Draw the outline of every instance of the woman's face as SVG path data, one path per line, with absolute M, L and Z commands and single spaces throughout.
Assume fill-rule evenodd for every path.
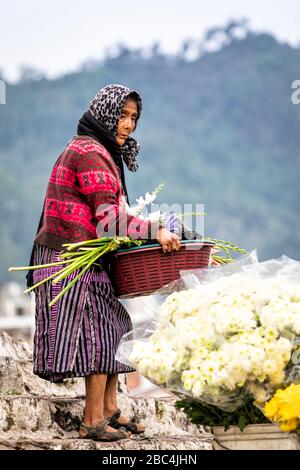
M 138 117 L 138 110 L 136 101 L 129 97 L 126 101 L 122 110 L 121 116 L 119 120 L 116 139 L 117 144 L 121 146 L 123 145 L 128 137 L 134 130 L 136 126 L 136 122 Z

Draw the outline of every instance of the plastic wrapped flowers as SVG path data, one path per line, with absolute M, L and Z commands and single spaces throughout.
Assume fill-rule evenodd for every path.
M 258 403 L 264 403 L 272 397 L 276 390 L 290 378 L 300 374 L 295 353 L 300 335 L 300 263 L 285 258 L 262 263 L 255 262 L 243 265 L 232 263 L 232 267 L 220 268 L 211 277 L 198 273 L 193 273 L 191 282 L 191 274 L 181 277 L 187 288 L 164 295 L 161 291 L 152 303 L 153 321 L 133 332 L 134 338 L 124 338 L 119 351 L 119 360 L 133 364 L 141 373 L 154 382 L 175 392 L 207 404 L 213 405 L 225 411 L 231 412 L 241 407 L 250 396 Z

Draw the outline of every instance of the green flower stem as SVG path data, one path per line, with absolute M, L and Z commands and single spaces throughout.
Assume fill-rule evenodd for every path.
M 85 261 L 88 261 L 88 259 L 82 261 L 77 259 L 72 261 L 74 262 L 73 263 L 60 272 L 59 276 L 57 276 L 57 280 L 55 280 L 55 284 L 57 282 L 68 275 L 69 274 L 80 268 Z
M 225 258 L 219 257 L 219 259 L 213 255 L 213 259 L 220 262 L 227 263 L 234 261 L 234 258 L 231 257 L 232 253 L 247 254 L 247 251 L 236 246 L 234 243 L 221 240 L 214 239 L 210 237 L 207 237 L 206 239 L 215 243 L 215 247 L 213 247 L 219 251 L 224 251 L 228 256 L 229 254 L 230 258 Z
M 208 214 L 205 212 L 184 212 L 186 213 L 177 214 L 177 218 L 181 218 L 195 216 L 205 216 Z
M 65 252 L 61 254 L 61 257 L 64 258 L 73 258 L 78 257 L 83 255 L 82 251 L 78 251 L 76 252 Z
M 25 290 L 24 293 L 29 293 L 34 290 L 41 285 L 50 280 L 54 278 L 58 273 L 56 272 L 43 280 L 37 283 L 31 287 Z M 61 272 L 60 270 L 59 272 Z
M 85 255 L 82 255 L 79 259 L 77 258 L 67 267 L 63 270 L 60 275 L 56 277 L 55 281 L 53 281 L 53 284 L 55 284 L 66 277 L 70 274 L 78 269 L 80 269 L 85 263 L 89 261 L 91 254 L 89 253 Z
M 51 307 L 72 287 L 89 268 L 97 259 L 98 257 L 98 253 L 97 256 L 93 257 L 90 261 L 76 277 L 69 283 L 68 284 L 49 304 L 49 307 Z
M 93 251 L 96 249 L 93 247 L 80 247 L 78 251 L 78 253 L 81 253 L 85 251 Z M 99 246 L 95 247 L 98 248 L 98 247 Z
M 58 266 L 62 264 L 66 264 L 71 262 L 71 260 L 67 260 L 63 261 L 57 262 L 41 265 L 30 266 L 24 267 L 11 267 L 7 270 L 10 272 L 20 271 L 25 270 L 33 270 L 51 267 L 56 266 Z
M 225 241 L 223 240 L 214 239 L 210 237 L 206 237 L 206 239 L 215 243 L 216 247 L 218 247 L 225 250 L 226 249 L 233 251 L 240 252 L 238 253 L 246 254 L 247 252 L 247 251 L 236 246 L 234 243 Z
M 224 258 L 219 256 L 213 255 L 212 254 L 212 258 L 213 260 L 218 262 L 222 264 L 226 264 L 231 262 L 235 260 L 232 258 Z
M 68 252 L 69 251 L 82 246 L 97 244 L 106 244 L 110 242 L 110 239 L 108 238 L 100 238 L 102 239 L 97 239 L 85 241 L 80 242 L 71 244 L 65 244 L 62 246 L 67 247 Z
M 55 284 L 60 279 L 65 277 L 72 272 L 81 267 L 82 263 L 88 260 L 91 254 L 89 251 L 88 256 L 86 255 L 80 254 L 81 259 L 79 259 L 80 263 L 77 264 L 77 260 L 71 259 L 66 260 L 42 265 L 36 265 L 36 266 L 9 268 L 9 272 L 10 271 L 34 270 L 38 269 L 49 268 L 62 265 L 63 264 L 68 264 L 70 265 L 59 271 L 54 273 L 38 283 L 31 287 L 25 290 L 24 293 L 29 293 L 44 283 L 54 278 L 59 278 L 55 280 Z M 74 253 L 73 256 L 78 254 Z
M 63 271 L 58 277 L 56 277 L 52 284 L 54 285 L 58 282 L 63 279 L 76 270 L 82 268 L 87 262 L 89 266 L 90 261 L 90 259 L 95 260 L 95 261 L 104 254 L 109 251 L 111 251 L 110 244 L 105 248 L 101 247 L 97 249 L 95 249 L 91 252 L 89 252 L 86 254 L 82 255 L 80 259 L 77 258 L 71 265 L 64 269 L 64 273 Z

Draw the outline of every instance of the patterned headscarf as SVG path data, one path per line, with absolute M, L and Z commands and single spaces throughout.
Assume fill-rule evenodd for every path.
M 127 98 L 131 97 L 136 100 L 138 111 L 137 122 L 140 116 L 142 108 L 142 101 L 138 92 L 123 85 L 112 84 L 103 88 L 95 95 L 90 104 L 89 110 L 93 117 L 105 127 L 115 138 L 117 134 L 118 125 L 125 102 Z M 125 142 L 120 148 L 123 159 L 129 170 L 135 172 L 139 167 L 136 158 L 140 148 L 139 144 L 135 139 L 128 137 Z

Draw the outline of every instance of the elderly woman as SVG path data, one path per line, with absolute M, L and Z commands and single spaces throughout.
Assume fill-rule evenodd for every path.
M 37 265 L 60 261 L 60 253 L 64 243 L 73 243 L 107 235 L 108 225 L 113 224 L 118 233 L 141 239 L 155 239 L 161 244 L 164 251 L 178 250 L 180 246 L 179 238 L 164 228 L 153 223 L 130 216 L 122 217 L 122 199 L 127 198 L 123 160 L 131 172 L 139 169 L 136 160 L 140 145 L 129 135 L 135 130 L 141 113 L 142 103 L 139 93 L 122 85 L 108 85 L 99 91 L 91 101 L 89 109 L 80 119 L 76 136 L 71 139 L 54 166 L 48 184 L 43 210 L 35 240 L 30 264 Z M 79 432 L 79 437 L 107 441 L 112 441 L 130 437 L 131 433 L 144 432 L 144 426 L 122 415 L 117 405 L 117 388 L 118 374 L 135 370 L 115 360 L 115 354 L 122 336 L 133 328 L 127 312 L 117 299 L 107 274 L 102 267 L 92 267 L 53 307 L 49 308 L 49 302 L 70 282 L 70 277 L 53 286 L 49 280 L 36 289 L 36 325 L 34 341 L 34 373 L 46 380 L 61 382 L 68 377 L 85 377 L 86 399 L 83 419 Z M 28 287 L 62 268 L 58 266 L 30 271 L 27 276 Z

